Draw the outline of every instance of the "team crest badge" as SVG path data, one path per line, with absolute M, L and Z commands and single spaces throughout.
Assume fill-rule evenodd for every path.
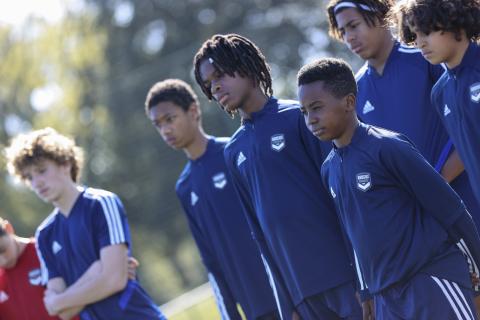
M 2 303 L 6 302 L 9 298 L 8 294 L 4 291 L 0 291 L 0 303 Z
M 478 82 L 470 86 L 470 95 L 472 102 L 477 103 L 480 101 L 480 82 Z
M 38 286 L 42 284 L 42 281 L 41 270 L 38 268 L 30 271 L 28 274 L 30 284 L 34 286 Z
M 225 174 L 222 172 L 213 176 L 212 178 L 214 186 L 218 189 L 222 189 L 226 186 L 227 182 Z
M 358 173 L 356 176 L 357 188 L 362 191 L 364 192 L 368 191 L 371 187 L 371 177 L 370 173 Z
M 276 134 L 271 137 L 271 146 L 273 150 L 278 152 L 282 150 L 285 146 L 285 139 L 283 134 Z

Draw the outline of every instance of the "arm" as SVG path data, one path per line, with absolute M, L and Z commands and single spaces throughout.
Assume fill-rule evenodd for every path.
M 190 229 L 193 237 L 196 243 L 203 262 L 208 271 L 208 278 L 214 294 L 218 309 L 219 309 L 222 319 L 242 319 L 237 308 L 237 302 L 229 286 L 219 265 L 217 257 L 210 248 L 202 230 L 195 219 L 195 214 L 191 212 L 188 199 L 182 197 L 177 187 L 177 195 L 186 214 Z
M 460 175 L 464 170 L 464 166 L 462 161 L 457 151 L 458 150 L 454 150 L 448 157 L 440 172 L 440 173 L 449 184 L 451 182 Z
M 56 278 L 49 280 L 45 294 L 44 301 L 47 296 L 55 295 L 61 293 L 66 289 L 66 285 L 63 278 Z M 63 310 L 59 314 L 58 312 L 58 317 L 64 320 L 68 320 L 72 318 L 79 313 L 80 313 L 83 307 L 73 307 L 75 308 L 70 308 Z M 52 313 L 47 309 L 50 315 L 56 315 Z
M 261 256 L 277 305 L 279 312 L 282 316 L 282 319 L 291 319 L 295 309 L 287 288 L 279 269 L 276 265 L 267 244 L 262 230 L 254 209 L 252 200 L 247 188 L 243 184 L 240 176 L 235 165 L 235 161 L 229 158 L 228 151 L 226 149 L 225 154 L 226 165 L 232 180 L 232 183 L 235 191 L 240 200 L 239 202 L 242 208 L 254 239 L 258 245 Z
M 480 260 L 480 239 L 472 220 L 462 201 L 446 182 L 427 162 L 412 145 L 405 142 L 398 142 L 386 145 L 382 150 L 381 156 L 386 168 L 388 169 L 401 185 L 411 192 L 412 196 L 416 198 L 427 213 L 432 215 L 445 228 L 454 242 L 463 240 L 471 254 L 472 261 L 476 266 Z
M 54 314 L 58 314 L 59 312 L 70 308 L 84 306 L 99 301 L 116 293 L 124 289 L 126 285 L 128 276 L 128 258 L 126 245 L 121 244 L 104 247 L 100 253 L 100 261 L 98 271 L 83 279 L 82 277 L 60 294 L 47 294 L 44 300 L 48 310 Z

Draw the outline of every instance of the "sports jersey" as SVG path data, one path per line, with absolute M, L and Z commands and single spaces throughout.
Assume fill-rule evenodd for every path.
M 478 262 L 480 255 L 480 241 L 473 223 L 461 199 L 403 135 L 361 123 L 355 131 L 350 144 L 341 148 L 333 148 L 321 169 L 325 187 L 329 189 L 348 236 L 357 255 L 360 267 L 369 290 L 372 294 L 378 294 L 391 286 L 408 280 L 418 273 L 424 273 L 438 278 L 452 281 L 467 288 L 472 287 L 463 250 L 478 274 Z M 454 244 L 458 241 L 461 250 Z M 465 220 L 468 225 L 465 232 Z
M 40 320 L 50 320 L 59 318 L 49 316 L 45 308 L 43 301 L 44 292 L 45 288 L 42 286 L 40 264 L 36 253 L 34 240 L 27 244 L 18 259 L 16 264 L 13 268 L 5 269 L 0 268 L 0 320 L 29 320 L 33 319 Z
M 42 268 L 42 274 L 44 283 L 53 278 L 62 277 L 68 287 L 81 277 L 94 262 L 100 259 L 100 252 L 102 248 L 112 245 L 125 244 L 130 248 L 130 234 L 127 220 L 123 206 L 118 197 L 112 193 L 101 189 L 85 188 L 79 195 L 67 217 L 56 208 L 39 227 L 36 234 L 39 256 Z M 81 318 L 90 320 L 99 319 L 165 319 L 160 311 L 137 281 L 129 279 L 125 288 L 121 291 L 100 301 L 91 304 L 85 307 L 80 314 Z
M 223 319 L 242 319 L 236 308 L 236 303 L 240 304 L 248 319 L 255 319 L 263 315 L 274 312 L 276 308 L 274 297 L 261 259 L 259 250 L 253 239 L 239 200 L 232 185 L 230 176 L 225 165 L 223 154 L 224 147 L 229 139 L 210 137 L 204 154 L 194 160 L 189 160 L 179 178 L 176 185 L 176 190 L 178 197 L 187 216 L 191 231 L 199 249 L 203 261 L 209 273 L 209 279 L 216 295 L 217 303 Z
M 454 149 L 440 118 L 432 105 L 430 97 L 432 87 L 444 71 L 444 67 L 432 65 L 425 60 L 418 49 L 407 47 L 395 42 L 391 52 L 385 64 L 382 75 L 379 75 L 375 69 L 367 63 L 359 71 L 356 76 L 358 86 L 357 103 L 356 107 L 357 113 L 364 122 L 401 133 L 408 137 L 432 166 L 440 172 L 446 161 L 450 152 Z M 480 226 L 480 206 L 474 195 L 466 172 L 464 172 L 451 182 L 451 186 L 465 202 L 477 225 Z
M 251 114 L 250 118 L 245 120 L 225 148 L 225 158 L 236 188 L 247 213 L 248 220 L 270 268 L 275 279 L 278 284 L 283 284 L 293 304 L 298 305 L 304 298 L 309 297 L 353 280 L 353 272 L 333 205 L 321 183 L 320 174 L 321 163 L 331 147 L 315 138 L 308 129 L 297 102 L 277 99 L 272 97 L 260 111 Z
M 472 42 L 467 49 L 461 62 L 458 66 L 445 72 L 432 89 L 432 101 L 442 120 L 465 166 L 465 169 L 470 179 L 471 185 L 479 202 L 480 200 L 480 128 L 479 124 L 480 118 L 480 47 L 476 44 Z

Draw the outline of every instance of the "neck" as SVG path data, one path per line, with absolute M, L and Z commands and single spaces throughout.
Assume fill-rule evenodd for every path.
M 80 193 L 79 187 L 72 181 L 64 188 L 63 192 L 58 199 L 52 202 L 55 207 L 60 210 L 60 212 L 64 215 L 68 217 L 72 208 Z
M 449 69 L 452 69 L 456 67 L 461 63 L 470 43 L 465 37 L 462 37 L 462 39 L 455 48 L 455 49 L 451 56 L 445 62 L 445 63 Z
M 355 116 L 356 117 L 351 117 L 347 124 L 343 133 L 337 138 L 333 140 L 334 143 L 337 148 L 341 148 L 346 146 L 349 145 L 355 132 L 355 131 L 359 125 L 359 121 L 357 117 Z
M 265 94 L 260 88 L 256 88 L 256 89 L 252 91 L 252 93 L 244 102 L 239 110 L 240 116 L 244 119 L 249 119 L 251 116 L 251 114 L 259 111 L 263 109 L 265 105 L 268 100 L 268 98 Z
M 187 157 L 192 160 L 198 159 L 200 157 L 205 153 L 207 147 L 208 141 L 208 137 L 204 132 L 202 128 L 200 127 L 198 131 L 197 131 L 193 140 L 188 146 L 183 149 Z
M 377 54 L 373 57 L 367 60 L 368 64 L 374 68 L 380 76 L 381 75 L 382 75 L 387 60 L 393 48 L 394 44 L 394 40 L 390 32 L 386 32 L 384 39 L 382 43 L 381 48 Z

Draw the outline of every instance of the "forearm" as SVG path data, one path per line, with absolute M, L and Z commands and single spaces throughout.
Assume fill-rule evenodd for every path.
M 456 150 L 454 150 L 449 156 L 445 162 L 440 172 L 440 173 L 445 180 L 449 183 L 451 182 L 457 177 L 464 171 L 464 166 Z
M 81 307 L 104 299 L 125 288 L 127 281 L 127 274 L 118 276 L 118 272 L 110 271 L 103 268 L 100 263 L 100 271 L 94 274 L 92 273 L 88 276 L 80 278 L 76 283 L 69 287 L 62 293 L 58 296 L 60 308 L 62 310 L 74 307 Z
M 83 310 L 83 306 L 81 307 L 75 307 L 62 310 L 58 315 L 59 318 L 63 320 L 69 320 L 76 316 L 77 315 Z

